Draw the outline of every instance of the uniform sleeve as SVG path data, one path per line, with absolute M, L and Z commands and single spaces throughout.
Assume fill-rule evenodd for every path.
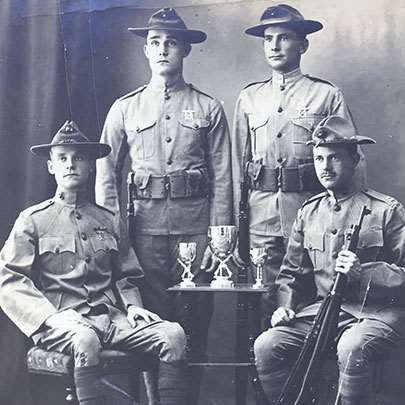
M 143 272 L 137 257 L 130 243 L 124 222 L 118 215 L 116 215 L 117 219 L 117 231 L 119 235 L 119 262 L 116 267 L 114 278 L 116 289 L 120 301 L 126 309 L 130 304 L 141 307 L 143 306 L 141 297 L 138 286 L 140 281 L 143 277 Z
M 111 153 L 107 156 L 97 160 L 96 167 L 95 195 L 96 203 L 117 213 L 120 211 L 120 204 L 119 193 L 122 177 L 122 170 L 126 156 L 128 152 L 128 147 L 124 124 L 123 115 L 117 100 L 112 106 L 106 118 L 100 141 L 100 142 L 109 144 L 112 149 Z
M 376 261 L 362 264 L 362 270 L 360 276 L 360 297 L 364 297 L 367 293 L 367 302 L 389 302 L 393 304 L 398 303 L 405 304 L 405 210 L 403 206 L 396 202 L 390 206 L 387 215 L 387 220 L 384 231 L 384 245 L 379 256 Z
M 248 121 L 243 107 L 242 94 L 241 94 L 238 99 L 235 107 L 231 140 L 232 150 L 232 164 L 233 186 L 234 207 L 235 223 L 238 224 L 239 203 L 241 196 L 241 182 L 243 181 L 244 169 L 247 160 L 248 146 Z
M 35 285 L 33 280 L 34 274 L 35 259 L 38 249 L 34 223 L 30 217 L 22 214 L 17 220 L 8 239 L 0 253 L 0 305 L 5 313 L 16 325 L 23 333 L 29 337 L 34 334 L 48 317 L 57 312 L 57 310 L 53 305 L 38 289 Z
M 229 129 L 226 117 L 223 109 L 219 102 L 215 100 L 211 103 L 210 120 L 211 123 L 208 135 L 208 150 L 207 159 L 210 178 L 210 225 L 229 225 L 233 223 L 233 207 L 232 184 L 231 157 L 231 151 Z
M 310 299 L 314 298 L 315 289 L 313 266 L 308 254 L 304 246 L 304 227 L 301 215 L 301 210 L 298 215 L 293 225 L 292 231 L 289 239 L 286 254 L 284 257 L 280 271 L 276 281 L 278 305 L 295 310 L 298 306 L 301 307 L 307 303 Z

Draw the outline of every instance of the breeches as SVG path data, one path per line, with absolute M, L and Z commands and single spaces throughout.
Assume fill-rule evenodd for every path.
M 401 340 L 400 335 L 389 326 L 380 321 L 372 319 L 363 319 L 359 321 L 347 313 L 341 312 L 339 319 L 339 338 L 337 346 L 337 350 L 339 373 L 339 388 L 342 405 L 367 405 L 368 398 L 376 361 L 389 355 L 398 345 Z M 261 334 L 257 339 L 254 346 L 257 370 L 265 392 L 271 404 L 276 403 L 290 371 L 302 347 L 304 340 L 312 325 L 313 317 L 297 318 L 287 326 L 281 326 L 270 329 Z
M 182 322 L 184 318 L 184 303 L 180 293 L 168 292 L 168 288 L 180 282 L 183 269 L 177 260 L 178 256 L 178 242 L 196 242 L 197 246 L 196 257 L 192 265 L 192 271 L 194 275 L 194 283 L 209 283 L 212 278 L 212 273 L 207 273 L 199 269 L 207 243 L 207 234 L 199 234 L 195 235 L 136 235 L 133 241 L 135 251 L 145 274 L 141 289 L 142 297 L 145 308 L 160 315 L 164 319 Z M 208 329 L 213 310 L 213 296 L 209 293 L 197 293 L 194 298 L 192 317 L 194 321 L 192 327 L 194 338 L 193 352 L 197 355 L 201 355 L 205 352 Z

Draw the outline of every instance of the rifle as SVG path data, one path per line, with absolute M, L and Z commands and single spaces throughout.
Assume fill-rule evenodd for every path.
M 135 174 L 133 171 L 129 171 L 127 179 L 127 219 L 128 233 L 132 244 L 133 238 L 133 229 L 134 229 L 133 225 L 135 213 L 135 208 L 134 203 L 136 192 L 135 178 Z
M 314 321 L 311 331 L 307 335 L 305 339 L 304 344 L 283 388 L 282 392 L 278 400 L 277 405 L 301 405 L 316 404 L 318 399 L 320 375 L 322 371 L 322 366 L 329 354 L 335 351 L 335 340 L 337 333 L 338 318 L 340 310 L 343 295 L 347 281 L 347 275 L 339 272 L 338 271 L 333 286 L 323 301 Z M 364 206 L 362 210 L 357 224 L 352 224 L 350 229 L 347 235 L 343 250 L 348 250 L 356 252 L 363 220 L 365 216 L 372 212 Z

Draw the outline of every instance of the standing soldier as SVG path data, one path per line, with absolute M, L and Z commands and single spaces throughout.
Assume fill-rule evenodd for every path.
M 172 319 L 175 315 L 174 301 L 166 290 L 179 281 L 179 269 L 177 263 L 177 246 L 179 242 L 197 242 L 194 282 L 208 281 L 208 275 L 204 272 L 206 260 L 200 268 L 204 254 L 207 260 L 209 254 L 207 248 L 207 231 L 209 225 L 229 225 L 232 221 L 232 193 L 229 131 L 224 111 L 219 101 L 186 83 L 183 78 L 183 59 L 191 52 L 191 45 L 203 42 L 207 38 L 203 31 L 189 30 L 173 8 L 164 8 L 152 15 L 146 28 L 129 28 L 130 32 L 147 39 L 143 49 L 153 76 L 148 84 L 120 98 L 112 105 L 104 125 L 101 140 L 112 147 L 112 154 L 98 163 L 96 181 L 96 201 L 101 205 L 118 212 L 120 208 L 119 194 L 121 173 L 125 156 L 129 154 L 136 190 L 133 245 L 145 274 L 145 279 L 142 296 L 145 307 L 166 319 Z M 212 311 L 212 301 L 203 296 L 197 308 L 193 332 L 200 337 L 199 347 L 200 353 L 204 352 L 209 321 Z M 190 399 L 188 403 L 192 404 L 195 399 Z
M 238 203 L 240 199 L 240 184 L 245 175 L 250 185 L 249 205 L 250 235 L 250 247 L 267 246 L 269 260 L 266 265 L 265 277 L 271 288 L 277 275 L 285 250 L 285 245 L 294 219 L 301 204 L 321 188 L 315 174 L 311 148 L 304 143 L 309 140 L 314 127 L 326 116 L 333 114 L 343 117 L 352 122 L 351 117 L 340 90 L 327 81 L 305 75 L 300 70 L 301 55 L 308 49 L 308 41 L 306 35 L 323 29 L 319 21 L 306 20 L 299 11 L 287 5 L 281 4 L 266 9 L 261 18 L 260 24 L 247 29 L 245 33 L 263 39 L 265 58 L 272 70 L 272 76 L 269 80 L 250 84 L 241 93 L 236 104 L 232 142 L 232 164 L 234 187 L 234 203 Z

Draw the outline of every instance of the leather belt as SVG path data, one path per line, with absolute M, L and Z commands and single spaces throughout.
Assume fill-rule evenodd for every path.
M 314 192 L 321 191 L 322 187 L 318 181 L 313 163 L 307 163 L 301 164 L 296 167 L 278 167 L 272 168 L 263 165 L 259 162 L 248 162 L 247 170 L 250 181 L 250 188 L 253 190 L 258 190 L 268 192 L 276 192 L 280 190 L 284 192 L 294 192 L 309 191 Z

